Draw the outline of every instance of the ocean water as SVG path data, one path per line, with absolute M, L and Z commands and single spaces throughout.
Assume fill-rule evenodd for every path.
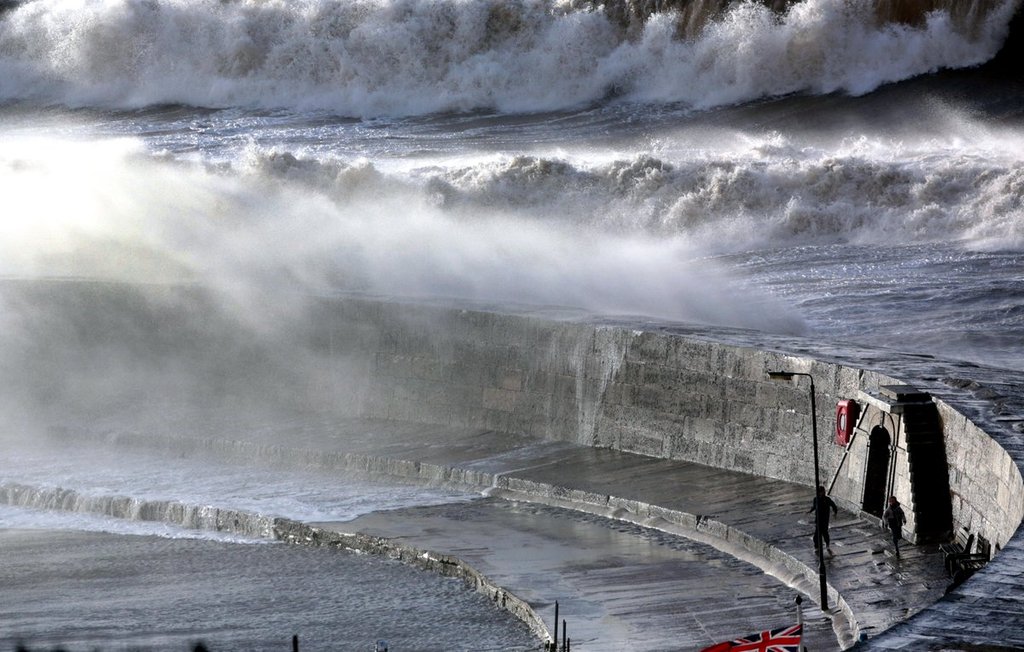
M 371 650 L 379 639 L 398 650 L 533 650 L 538 642 L 528 627 L 455 579 L 436 576 L 391 559 L 343 550 L 288 545 L 243 532 L 226 532 L 155 517 L 152 507 L 169 500 L 209 513 L 209 506 L 255 515 L 282 516 L 309 522 L 342 522 L 378 510 L 464 503 L 478 496 L 445 490 L 358 481 L 332 473 L 281 469 L 94 446 L 64 447 L 58 452 L 7 445 L 0 469 L 4 487 L 22 486 L 32 504 L 0 505 L 0 578 L 6 590 L 0 600 L 0 649 L 13 650 L 22 645 L 35 650 L 188 650 L 200 642 L 212 650 L 290 650 L 294 634 L 303 650 Z M 136 517 L 115 516 L 109 500 L 128 496 L 136 505 Z
M 0 3 L 0 278 L 78 278 L 203 285 L 246 315 L 284 314 L 290 296 L 351 294 L 580 309 L 607 316 L 726 326 L 905 351 L 1014 371 L 1024 371 L 1024 84 L 1017 70 L 1020 2 L 817 0 L 783 3 L 665 2 L 658 11 L 622 0 L 600 7 L 581 0 L 30 0 Z M 5 359 L 32 336 L 18 330 L 20 307 L 6 306 L 0 318 Z M 258 497 L 263 507 L 304 518 L 308 508 L 287 487 Z M 103 491 L 132 495 L 152 490 L 138 475 L 109 471 Z M 361 508 L 385 508 L 393 497 L 376 496 Z M 248 494 L 221 485 L 220 501 Z
M 985 12 L 961 2 L 905 22 L 881 22 L 885 2 L 809 0 L 778 14 L 752 2 L 709 16 L 694 35 L 679 33 L 697 17 L 665 11 L 623 26 L 598 9 L 561 2 L 48 2 L 17 3 L 0 18 L 0 188 L 5 198 L 0 274 L 204 282 L 239 297 L 249 288 L 467 299 L 578 307 L 594 311 L 887 343 L 1020 368 L 1022 209 L 1021 80 L 977 70 L 1004 46 L 1017 1 L 985 3 Z
M 20 644 L 34 650 L 190 650 L 199 642 L 211 650 L 290 651 L 294 634 L 302 650 L 372 650 L 379 639 L 400 650 L 536 650 L 536 641 L 526 626 L 493 607 L 485 597 L 467 590 L 459 580 L 441 578 L 381 557 L 357 556 L 340 550 L 319 550 L 275 544 L 228 542 L 196 537 L 116 533 L 101 529 L 73 529 L 64 525 L 52 531 L 35 528 L 0 530 L 6 560 L 0 572 L 8 596 L 17 596 L 18 603 L 3 602 L 4 623 L 0 627 L 0 646 L 13 651 Z

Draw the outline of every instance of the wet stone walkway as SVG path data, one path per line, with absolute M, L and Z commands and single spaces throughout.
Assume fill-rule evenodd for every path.
M 705 466 L 504 433 L 390 422 L 312 423 L 306 422 L 241 432 L 211 424 L 218 436 L 117 436 L 115 444 L 171 447 L 183 454 L 226 456 L 247 464 L 270 464 L 333 472 L 342 471 L 482 490 L 489 498 L 468 503 L 373 513 L 350 522 L 316 524 L 342 532 L 386 536 L 414 548 L 457 557 L 530 605 L 552 630 L 554 601 L 559 601 L 577 649 L 592 652 L 631 650 L 695 651 L 715 642 L 794 622 L 793 596 L 803 593 L 808 648 L 813 652 L 875 646 L 873 639 L 941 599 L 949 583 L 936 546 L 902 546 L 902 559 L 895 558 L 887 531 L 845 511 L 832 519 L 831 536 L 835 556 L 826 560 L 830 607 L 826 614 L 817 609 L 818 586 L 817 563 L 812 540 L 811 487 Z M 890 633 L 878 640 L 885 649 L 910 648 L 921 641 L 912 630 L 905 639 Z
M 796 594 L 785 589 L 784 582 L 811 597 L 803 606 L 813 650 L 849 648 L 862 636 L 870 639 L 940 599 L 949 584 L 936 546 L 904 545 L 897 560 L 887 533 L 877 525 L 843 511 L 831 522 L 833 556 L 825 561 L 831 605 L 826 619 L 813 602 L 819 594 L 809 487 L 700 465 L 555 442 L 522 442 L 513 449 L 502 435 L 483 432 L 457 438 L 422 433 L 414 442 L 392 443 L 387 458 L 415 463 L 404 467 L 421 478 L 490 479 L 493 496 L 570 508 L 692 538 L 753 564 L 778 578 L 782 604 Z M 609 563 L 587 574 L 586 581 L 566 579 L 595 558 L 624 558 L 620 543 L 601 549 L 575 527 L 544 527 L 544 546 L 537 543 L 536 528 L 505 510 L 463 506 L 446 511 L 408 510 L 372 515 L 334 528 L 397 538 L 410 545 L 459 557 L 502 586 L 530 602 L 542 617 L 551 622 L 551 600 L 573 600 L 571 589 L 602 616 L 590 619 L 586 650 L 622 649 L 600 643 L 645 633 L 645 650 L 695 650 L 718 639 L 747 634 L 748 619 L 731 628 L 728 615 L 731 610 L 754 611 L 740 591 L 723 591 L 714 575 L 697 574 L 678 563 L 678 574 L 663 559 L 653 565 L 640 562 Z M 694 601 L 715 617 L 696 624 L 691 617 Z M 774 621 L 753 628 L 776 627 L 791 623 Z M 654 590 L 651 582 L 667 583 Z
M 528 603 L 552 631 L 556 599 L 573 649 L 589 652 L 621 652 L 625 650 L 698 650 L 713 642 L 796 622 L 795 592 L 754 566 L 709 546 L 680 536 L 598 516 L 550 506 L 488 498 L 474 502 L 382 512 L 328 527 L 386 537 L 394 541 L 455 556 Z M 806 644 L 810 650 L 832 650 L 838 648 L 831 624 L 813 605 L 805 602 Z

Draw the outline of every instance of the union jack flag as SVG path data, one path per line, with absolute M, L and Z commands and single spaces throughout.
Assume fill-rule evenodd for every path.
M 700 652 L 801 652 L 802 625 L 798 624 L 787 627 L 771 630 L 724 642 L 705 648 Z

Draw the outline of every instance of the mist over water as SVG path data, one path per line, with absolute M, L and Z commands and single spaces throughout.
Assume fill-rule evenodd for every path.
M 725 274 L 698 263 L 703 254 L 681 234 L 662 234 L 601 224 L 600 204 L 618 203 L 623 216 L 637 201 L 629 187 L 648 173 L 643 164 L 613 163 L 604 170 L 588 171 L 552 159 L 521 157 L 442 169 L 435 163 L 399 174 L 365 160 L 320 160 L 251 147 L 240 153 L 238 161 L 221 166 L 148 155 L 136 140 L 79 143 L 32 139 L 8 141 L 3 189 L 17 210 L 4 227 L 2 274 L 9 276 L 68 276 L 151 282 L 201 282 L 243 299 L 246 292 L 361 292 L 412 297 L 442 297 L 581 307 L 596 311 L 648 314 L 744 326 L 744 308 L 720 300 L 702 288 L 729 282 Z M 775 327 L 792 331 L 799 322 L 782 319 Z
M 2 226 L 0 272 L 8 276 L 88 277 L 147 282 L 194 282 L 216 288 L 237 307 L 260 301 L 260 310 L 289 313 L 294 294 L 352 292 L 419 298 L 441 297 L 514 304 L 579 307 L 599 313 L 635 315 L 806 334 L 805 317 L 775 296 L 742 279 L 724 258 L 745 252 L 796 246 L 954 246 L 973 251 L 1020 251 L 1023 242 L 1020 190 L 1024 183 L 1021 132 L 925 99 L 917 107 L 930 124 L 881 122 L 876 133 L 774 125 L 767 130 L 740 124 L 707 126 L 705 116 L 674 115 L 648 121 L 642 135 L 623 142 L 603 132 L 591 114 L 562 116 L 558 129 L 569 135 L 531 143 L 529 137 L 547 123 L 544 117 L 509 125 L 500 117 L 479 117 L 471 131 L 459 125 L 459 118 L 377 124 L 343 123 L 327 129 L 311 118 L 293 117 L 283 138 L 278 124 L 208 114 L 199 151 L 191 125 L 144 116 L 132 122 L 129 128 L 161 134 L 110 134 L 108 125 L 84 124 L 70 140 L 20 129 L 7 135 L 0 159 L 0 185 L 13 211 Z M 267 291 L 280 297 L 280 305 L 261 302 Z M 499 133 L 494 144 L 487 137 L 488 127 Z M 833 272 L 820 279 L 824 292 Z M 247 138 L 236 138 L 241 123 Z

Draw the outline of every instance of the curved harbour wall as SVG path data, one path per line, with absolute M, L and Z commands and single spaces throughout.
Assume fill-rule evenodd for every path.
M 362 379 L 352 405 L 361 416 L 497 430 L 703 464 L 810 485 L 814 481 L 808 386 L 800 383 L 779 384 L 768 379 L 767 371 L 784 369 L 813 375 L 822 481 L 845 507 L 860 511 L 865 467 L 846 459 L 858 451 L 833 442 L 835 403 L 878 393 L 880 387 L 903 385 L 905 380 L 836 363 L 651 330 L 436 307 L 350 299 L 318 306 L 312 337 L 326 377 L 343 393 L 353 374 Z M 1024 485 L 1016 462 L 991 436 L 939 397 L 935 397 L 952 501 L 952 527 L 964 526 L 1003 548 L 1016 531 L 1024 514 Z M 910 479 L 897 477 L 893 487 L 902 500 Z M 872 423 L 867 417 L 859 433 L 863 447 Z M 894 457 L 906 451 L 898 440 L 892 444 Z
M 692 462 L 810 485 L 814 481 L 807 379 L 784 385 L 768 380 L 767 371 L 783 369 L 813 375 L 823 479 L 844 508 L 860 510 L 866 469 L 856 461 L 876 424 L 888 424 L 894 437 L 891 454 L 903 462 L 891 485 L 903 499 L 912 471 L 905 462 L 908 445 L 898 409 L 877 398 L 881 388 L 912 382 L 932 394 L 949 496 L 949 527 L 963 526 L 1005 549 L 1024 516 L 1024 487 L 1019 468 L 1023 456 L 1014 427 L 1024 422 L 1017 404 L 1004 408 L 973 390 L 973 380 L 945 377 L 981 371 L 949 368 L 884 351 L 827 350 L 825 346 L 755 334 L 642 323 L 598 323 L 580 315 L 515 314 L 360 298 L 254 302 L 239 306 L 196 287 L 136 286 L 97 283 L 8 281 L 0 285 L 0 299 L 8 343 L 0 360 L 8 414 L 55 423 L 113 420 L 112 430 L 145 433 L 168 420 L 168 410 L 211 406 L 237 414 L 287 408 L 320 420 L 361 417 L 518 434 Z M 833 443 L 833 407 L 842 399 L 859 400 L 866 409 L 849 448 Z M 994 406 L 1005 413 L 995 419 L 984 417 Z

